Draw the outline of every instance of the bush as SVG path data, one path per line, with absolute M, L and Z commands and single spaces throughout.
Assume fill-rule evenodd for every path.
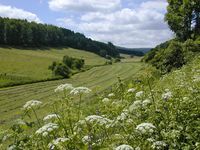
M 164 55 L 163 56 L 163 60 L 162 58 L 163 62 L 161 64 L 161 69 L 165 74 L 165 72 L 169 72 L 173 69 L 175 68 L 179 68 L 183 66 L 186 62 L 184 58 L 184 54 L 183 49 L 181 43 L 177 42 L 172 42 L 166 50 Z
M 81 68 L 83 68 L 85 63 L 86 62 L 82 59 L 73 58 L 68 56 L 64 56 L 63 59 L 62 63 L 53 62 L 52 65 L 49 66 L 49 69 L 52 70 L 53 74 L 57 76 L 61 76 L 65 78 L 66 78 L 70 77 L 70 73 L 71 74 L 73 70 L 81 70 Z
M 194 41 L 190 39 L 184 42 L 184 43 L 177 41 L 179 40 L 173 39 L 175 40 L 168 41 L 160 45 L 148 52 L 143 59 L 143 61 L 150 63 L 158 69 L 160 69 L 164 74 L 169 72 L 173 70 L 181 67 L 191 61 L 196 54 L 197 53 L 199 53 L 200 49 L 200 44 L 199 40 Z

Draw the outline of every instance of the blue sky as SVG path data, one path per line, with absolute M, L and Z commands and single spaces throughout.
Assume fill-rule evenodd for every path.
M 52 24 L 63 27 L 68 28 L 77 32 L 80 32 L 93 39 L 98 40 L 105 42 L 111 41 L 116 45 L 128 47 L 153 47 L 160 43 L 172 38 L 173 35 L 164 21 L 164 16 L 166 9 L 167 4 L 165 0 L 96 0 L 0 0 L 0 16 L 5 17 L 26 19 L 30 21 L 34 21 L 44 23 Z

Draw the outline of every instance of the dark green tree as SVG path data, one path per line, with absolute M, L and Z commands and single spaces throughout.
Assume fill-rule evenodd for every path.
M 199 21 L 200 15 L 200 1 L 198 0 L 168 0 L 169 5 L 168 5 L 166 14 L 165 19 L 169 26 L 172 31 L 174 31 L 177 37 L 182 40 L 186 40 L 190 38 L 200 34 L 199 29 L 200 31 L 200 19 Z

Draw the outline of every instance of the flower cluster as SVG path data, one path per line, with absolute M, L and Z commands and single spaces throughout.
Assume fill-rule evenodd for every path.
M 137 124 L 136 130 L 139 132 L 143 134 L 149 133 L 153 133 L 156 128 L 152 123 L 142 123 L 138 125 Z
M 87 135 L 88 136 L 84 136 L 82 139 L 82 142 L 85 144 L 89 144 L 87 143 L 91 142 L 91 137 Z
M 62 84 L 58 86 L 54 91 L 56 92 L 60 92 L 70 90 L 74 89 L 73 88 L 72 84 Z
M 86 117 L 85 120 L 87 123 L 96 124 L 100 125 L 104 125 L 108 124 L 112 122 L 112 120 L 105 118 L 101 116 L 93 115 Z
M 119 146 L 114 150 L 134 150 L 133 147 L 132 147 L 129 145 L 124 144 Z
M 136 93 L 135 96 L 137 98 L 141 98 L 143 96 L 144 92 L 145 91 L 140 91 Z
M 136 102 L 135 100 L 133 104 L 129 106 L 129 111 L 132 112 L 135 110 L 136 110 L 142 107 L 142 101 L 141 100 L 137 100 Z
M 71 94 L 76 95 L 84 94 L 85 92 L 86 94 L 91 92 L 91 90 L 89 88 L 85 87 L 79 87 L 72 89 L 73 90 L 69 93 Z
M 110 93 L 109 95 L 108 93 L 108 97 L 114 97 L 116 95 L 114 93 Z
M 50 133 L 59 128 L 59 126 L 57 124 L 53 123 L 49 123 L 40 128 L 36 131 L 36 134 L 41 135 L 45 137 Z
M 27 102 L 26 103 L 23 107 L 23 109 L 28 110 L 32 108 L 40 107 L 39 106 L 43 103 L 40 101 L 36 100 L 32 100 Z
M 54 140 L 53 139 L 52 143 L 48 143 L 50 144 L 48 145 L 50 149 L 54 149 L 56 147 L 54 146 L 59 146 L 59 145 L 64 143 L 70 140 L 69 138 L 58 138 Z
M 50 114 L 46 116 L 46 118 L 45 116 L 43 120 L 45 121 L 53 119 L 57 119 L 61 117 L 60 116 L 56 114 Z
M 101 101 L 104 103 L 106 103 L 110 102 L 110 99 L 109 98 L 105 98 Z
M 165 142 L 161 141 L 157 141 L 153 142 L 153 143 L 151 147 L 154 149 L 160 150 L 165 149 L 163 148 L 167 146 L 167 144 Z
M 172 97 L 172 93 L 169 89 L 165 89 L 165 93 L 162 94 L 162 99 L 164 100 L 168 100 Z
M 132 93 L 136 91 L 136 89 L 135 88 L 131 88 L 130 89 L 129 88 L 127 92 L 129 93 Z

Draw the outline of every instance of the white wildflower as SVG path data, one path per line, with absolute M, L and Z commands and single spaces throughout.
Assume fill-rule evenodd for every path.
M 130 107 L 129 105 L 129 111 L 132 112 L 135 110 L 136 110 L 142 107 L 142 103 L 143 104 L 141 100 L 139 100 L 135 101 Z
M 74 89 L 73 88 L 72 84 L 62 84 L 58 86 L 54 91 L 56 92 L 60 92 L 70 90 Z
M 45 121 L 53 119 L 57 119 L 61 117 L 60 116 L 56 114 L 50 114 L 46 116 L 46 118 L 45 116 L 43 120 Z
M 110 99 L 109 98 L 105 98 L 101 101 L 104 103 L 106 103 L 110 102 Z
M 18 119 L 17 118 L 16 123 L 19 125 L 26 125 L 26 122 L 22 121 L 24 120 Z
M 154 149 L 160 150 L 164 149 L 165 146 L 166 148 L 167 144 L 165 142 L 161 141 L 157 141 L 153 143 L 151 147 Z
M 58 129 L 58 125 L 54 123 L 49 123 L 45 125 L 37 130 L 36 133 L 37 134 L 41 135 L 45 137 L 51 132 L 57 129 Z
M 8 147 L 7 150 L 13 150 L 17 149 L 17 146 L 16 145 L 12 145 Z
M 89 144 L 87 143 L 91 142 L 91 137 L 89 136 L 85 136 L 82 138 L 82 142 L 85 144 Z
M 149 99 L 147 99 L 142 102 L 143 104 L 143 106 L 147 106 L 151 104 L 151 100 Z
M 119 146 L 114 150 L 134 150 L 133 147 L 129 146 L 131 145 L 126 145 L 124 144 Z
M 71 90 L 70 94 L 72 94 L 76 95 L 86 93 L 86 94 L 91 92 L 91 90 L 89 88 L 85 87 L 76 87 L 78 88 L 73 88 L 75 89 Z
M 151 142 L 155 142 L 155 139 L 151 138 L 148 138 L 147 141 Z
M 114 93 L 110 93 L 109 95 L 108 93 L 108 97 L 114 97 L 116 95 Z
M 140 91 L 136 93 L 135 97 L 137 98 L 141 98 L 143 96 L 144 92 L 142 91 Z
M 128 93 L 132 93 L 136 91 L 137 90 L 133 88 L 129 88 L 131 89 L 128 89 Z
M 134 120 L 133 122 L 133 119 L 128 119 L 127 118 L 126 123 L 131 124 L 133 124 Z
M 162 94 L 162 99 L 165 100 L 169 100 L 172 96 L 172 91 L 171 93 L 169 89 L 165 89 L 165 93 Z
M 87 123 L 97 124 L 100 125 L 105 125 L 112 122 L 112 120 L 105 118 L 101 116 L 93 115 L 86 117 L 85 120 Z
M 153 133 L 156 128 L 153 124 L 149 123 L 143 123 L 139 124 L 136 128 L 137 131 L 143 134 L 148 133 Z
M 195 75 L 193 78 L 193 82 L 199 82 L 200 80 L 200 76 L 199 75 Z
M 119 122 L 121 120 L 122 121 L 126 119 L 127 119 L 128 115 L 128 113 L 126 112 L 122 112 L 121 115 L 118 116 L 117 119 Z
M 52 141 L 52 144 L 57 145 L 61 143 L 63 143 L 70 140 L 68 139 L 70 138 L 57 138 L 57 139 Z
M 36 100 L 32 100 L 27 102 L 26 103 L 23 107 L 23 109 L 28 110 L 32 108 L 36 108 L 40 106 L 42 103 L 41 101 Z

